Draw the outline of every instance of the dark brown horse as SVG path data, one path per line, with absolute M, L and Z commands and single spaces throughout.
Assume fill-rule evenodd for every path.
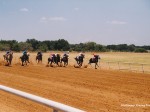
M 68 64 L 68 60 L 69 56 L 68 55 L 64 55 L 61 59 L 61 64 L 64 63 L 63 65 L 65 68 Z
M 60 62 L 61 62 L 60 58 L 60 54 L 55 54 L 57 55 L 53 55 L 53 56 L 48 58 L 48 66 L 50 64 L 51 67 L 52 63 L 57 64 L 55 65 L 60 66 Z
M 11 51 L 11 53 L 3 55 L 4 59 L 8 64 L 8 66 L 11 65 L 13 57 L 13 53 Z
M 82 60 L 86 57 L 84 56 L 86 55 L 82 54 L 79 56 L 75 57 L 75 59 L 77 63 L 79 66 L 80 68 L 82 65 L 84 60 Z
M 93 58 L 90 58 L 89 63 L 87 63 L 91 65 L 91 63 L 95 63 L 95 69 L 97 69 L 96 65 L 97 66 L 98 66 L 99 68 L 98 63 L 100 59 L 100 57 L 101 56 L 97 55 Z
M 20 65 L 24 66 L 24 64 L 27 65 L 27 61 L 29 64 L 29 54 L 27 55 L 28 54 L 24 54 L 24 55 L 20 57 L 22 64 Z
M 42 62 L 42 54 L 38 54 L 36 57 L 36 59 L 37 63 Z

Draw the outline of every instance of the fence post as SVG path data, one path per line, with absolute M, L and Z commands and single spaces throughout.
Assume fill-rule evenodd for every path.
M 118 61 L 118 66 L 120 71 L 120 65 Z
M 142 68 L 142 72 L 144 73 L 144 69 L 143 64 L 141 64 Z
M 131 63 L 129 63 L 129 69 L 132 70 L 131 67 Z
M 109 62 L 108 61 L 109 70 L 110 68 Z

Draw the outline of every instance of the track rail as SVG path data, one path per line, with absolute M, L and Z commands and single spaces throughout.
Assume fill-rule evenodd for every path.
M 0 85 L 0 90 L 4 90 L 3 91 L 11 93 L 24 98 L 31 100 L 36 102 L 47 106 L 51 108 L 53 108 L 53 112 L 63 111 L 64 112 L 85 112 L 85 111 L 77 109 L 73 107 L 62 104 L 51 100 L 49 100 L 45 98 L 44 98 L 31 94 L 18 90 L 11 88 L 6 86 Z

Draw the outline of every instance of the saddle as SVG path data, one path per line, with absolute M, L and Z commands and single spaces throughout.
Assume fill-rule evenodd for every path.
M 92 57 L 92 61 L 96 61 L 96 60 L 95 56 L 93 59 Z

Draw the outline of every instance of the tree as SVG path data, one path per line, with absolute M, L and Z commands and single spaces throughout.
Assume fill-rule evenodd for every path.
M 102 45 L 98 44 L 96 44 L 95 47 L 95 51 L 104 51 L 104 47 Z
M 20 47 L 18 43 L 15 43 L 14 45 L 13 43 L 12 50 L 15 51 L 19 52 L 20 51 Z
M 8 44 L 0 44 L 0 51 L 5 51 L 10 50 L 10 45 Z
M 128 51 L 128 47 L 127 44 L 120 44 L 118 45 L 117 46 L 117 50 L 120 51 Z
M 143 53 L 147 53 L 148 51 L 143 48 L 137 48 L 136 47 L 135 52 Z
M 131 52 L 135 51 L 135 46 L 136 45 L 132 44 L 128 46 L 128 51 L 132 51 Z
M 37 50 L 38 48 L 38 46 L 40 43 L 41 42 L 35 39 L 28 39 L 27 38 L 26 43 L 32 44 L 31 45 L 33 49 L 33 50 Z
M 94 51 L 96 46 L 96 43 L 94 42 L 87 42 L 86 44 L 85 42 L 85 47 L 86 45 L 85 50 L 90 51 Z
M 106 48 L 110 50 L 117 50 L 117 45 L 107 45 Z
M 70 46 L 67 40 L 62 39 L 58 39 L 60 40 L 56 41 L 55 46 L 55 50 L 61 50 L 65 51 L 70 49 Z
M 46 44 L 43 44 L 39 45 L 38 49 L 41 51 L 46 52 L 48 50 L 48 46 Z
M 26 42 L 20 42 L 19 45 L 21 51 L 26 50 L 32 51 L 33 49 L 31 44 Z

